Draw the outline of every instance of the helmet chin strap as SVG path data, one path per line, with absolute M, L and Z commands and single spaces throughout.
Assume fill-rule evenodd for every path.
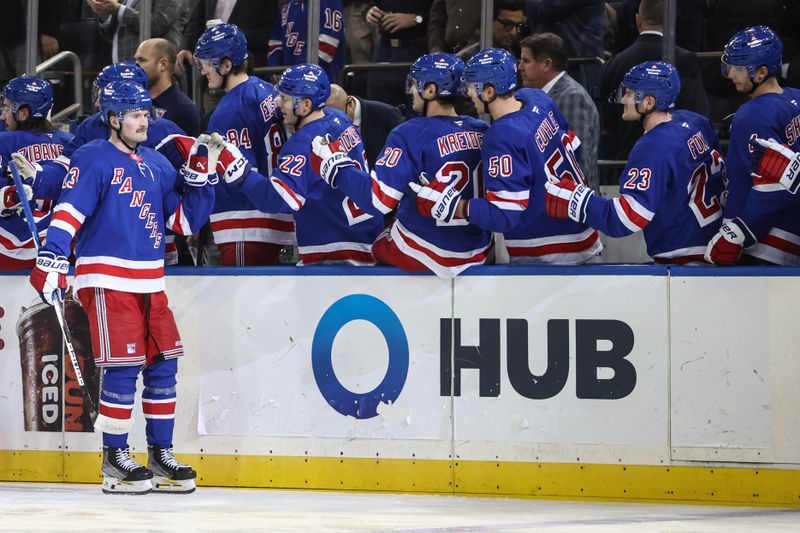
M 116 135 L 118 139 L 125 147 L 129 149 L 132 153 L 136 151 L 139 143 L 136 143 L 132 146 L 127 142 L 122 135 L 122 121 L 117 116 L 119 124 L 120 124 L 118 128 L 114 128 L 111 124 L 110 117 L 109 120 L 109 126 Z
M 644 123 L 647 117 L 657 110 L 656 109 L 655 107 L 654 107 L 648 111 L 642 112 L 639 110 L 639 106 L 642 102 L 636 103 L 635 104 L 635 110 L 639 115 L 639 119 L 640 123 L 644 129 Z

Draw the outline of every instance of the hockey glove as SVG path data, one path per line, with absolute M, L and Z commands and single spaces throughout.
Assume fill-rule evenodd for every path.
M 547 214 L 554 218 L 564 219 L 569 218 L 576 222 L 585 223 L 586 219 L 586 211 L 589 200 L 594 193 L 589 187 L 577 184 L 572 178 L 564 178 L 555 183 L 549 180 L 545 183 L 546 194 L 545 205 Z
M 756 137 L 753 141 L 765 149 L 759 158 L 754 175 L 754 185 L 778 183 L 794 195 L 800 187 L 800 152 L 793 151 L 787 145 L 779 143 L 771 139 L 767 140 Z
M 212 134 L 211 145 L 218 147 L 221 140 L 222 146 L 217 162 L 216 169 L 217 174 L 223 178 L 226 184 L 233 185 L 240 185 L 252 169 L 252 166 L 236 145 L 230 143 L 226 143 L 219 134 Z
M 412 182 L 409 183 L 410 188 L 416 193 L 417 197 L 416 204 L 418 212 L 422 215 L 428 217 L 432 217 L 445 223 L 452 221 L 455 216 L 461 192 L 455 188 L 456 180 L 452 180 L 448 183 L 438 180 L 428 181 L 423 175 L 419 177 L 422 185 Z
M 187 161 L 182 169 L 182 174 L 186 184 L 195 187 L 201 187 L 207 184 L 210 172 L 209 161 L 209 146 L 199 140 L 194 143 L 189 153 Z
M 721 265 L 732 265 L 738 262 L 743 252 L 744 247 L 756 243 L 754 238 L 748 239 L 748 235 L 742 227 L 744 223 L 736 223 L 738 219 L 734 219 L 722 225 L 718 233 L 714 235 L 708 244 L 704 256 L 706 262 Z M 750 244 L 746 242 L 751 240 Z
M 31 163 L 25 156 L 18 152 L 13 152 L 11 156 L 18 168 L 20 176 L 27 184 L 32 185 L 37 173 L 43 170 L 41 166 L 37 163 Z
M 346 152 L 342 151 L 337 141 L 332 142 L 327 137 L 317 136 L 312 140 L 312 167 L 317 174 L 327 183 L 333 188 L 336 188 L 335 180 L 337 172 L 342 168 L 352 166 L 355 164 Z
M 11 185 L 0 188 L 0 195 L 2 206 L 0 209 L 0 217 L 7 218 L 15 214 L 21 214 L 22 208 L 19 194 L 15 185 Z M 33 197 L 33 191 L 31 187 L 23 184 L 24 192 L 29 202 Z
M 44 250 L 40 250 L 30 277 L 30 282 L 38 292 L 42 301 L 49 305 L 54 305 L 63 300 L 67 286 L 67 280 L 66 276 L 69 269 L 69 264 L 66 257 L 57 255 L 52 252 Z

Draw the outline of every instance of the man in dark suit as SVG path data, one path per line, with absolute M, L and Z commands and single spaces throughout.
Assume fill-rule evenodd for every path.
M 330 107 L 346 113 L 360 131 L 366 154 L 366 159 L 370 167 L 373 168 L 385 144 L 387 138 L 392 129 L 404 121 L 404 117 L 397 108 L 384 103 L 347 95 L 343 88 L 335 84 L 331 84 L 331 94 L 326 103 Z
M 237 25 L 245 35 L 251 55 L 252 66 L 266 66 L 267 45 L 272 27 L 278 13 L 277 0 L 235 0 L 231 10 L 227 3 L 218 4 L 218 0 L 199 0 L 190 14 L 183 34 L 183 38 L 178 55 L 175 70 L 178 75 L 182 75 L 185 67 L 184 63 L 192 60 L 195 44 L 206 28 L 206 22 L 211 19 L 218 19 L 225 23 L 229 23 Z
M 642 0 L 636 18 L 639 37 L 630 46 L 613 57 L 603 65 L 601 72 L 601 96 L 606 99 L 615 93 L 627 71 L 633 66 L 649 60 L 660 60 L 662 57 L 664 0 Z M 681 89 L 676 102 L 676 108 L 690 110 L 709 117 L 710 110 L 708 98 L 705 92 L 698 59 L 694 53 L 676 46 L 675 53 L 675 65 L 680 75 Z M 602 115 L 604 129 L 610 142 L 604 148 L 604 156 L 616 159 L 626 159 L 632 146 L 643 133 L 642 124 L 635 122 L 626 122 L 622 120 L 619 106 L 605 103 Z
M 596 105 L 585 88 L 576 81 L 566 72 L 568 64 L 567 52 L 562 39 L 554 33 L 545 32 L 526 37 L 520 42 L 521 50 L 521 57 L 518 67 L 524 87 L 542 89 L 555 103 L 566 119 L 570 128 L 578 137 L 582 150 L 580 165 L 588 184 L 597 191 L 599 184 L 597 158 L 599 135 L 599 115 Z

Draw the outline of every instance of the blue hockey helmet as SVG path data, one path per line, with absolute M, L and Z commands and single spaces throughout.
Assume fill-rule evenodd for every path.
M 447 53 L 434 53 L 421 56 L 411 65 L 407 80 L 407 93 L 414 87 L 420 95 L 428 84 L 432 83 L 436 85 L 437 91 L 437 96 L 444 97 L 456 96 L 463 94 L 463 83 L 462 78 L 465 68 L 463 61 L 454 55 Z
M 148 92 L 142 87 L 136 83 L 125 81 L 115 81 L 106 85 L 103 89 L 100 95 L 100 110 L 103 117 L 107 117 L 112 113 L 122 120 L 126 112 L 141 110 L 152 110 L 152 102 Z
M 327 99 L 330 95 L 330 84 L 328 76 L 322 68 L 313 64 L 300 64 L 289 67 L 285 70 L 277 86 L 278 92 L 293 96 L 293 109 L 297 108 L 302 99 L 307 98 L 311 99 L 313 111 L 325 107 Z
M 721 61 L 721 68 L 723 76 L 728 78 L 733 67 L 745 67 L 751 80 L 755 77 L 757 69 L 762 65 L 766 66 L 769 76 L 778 73 L 781 69 L 783 45 L 780 39 L 773 30 L 766 26 L 761 25 L 747 28 L 736 33 L 725 46 Z
M 491 84 L 500 96 L 511 92 L 517 88 L 517 74 L 516 61 L 511 53 L 504 49 L 496 48 L 490 48 L 481 51 L 476 54 L 467 62 L 463 77 L 468 86 L 474 86 L 479 97 L 482 95 L 484 85 Z
M 668 63 L 658 61 L 641 63 L 631 68 L 625 75 L 617 91 L 616 103 L 629 103 L 624 100 L 628 88 L 633 92 L 634 103 L 639 104 L 647 95 L 655 98 L 655 110 L 669 110 L 673 108 L 681 87 L 680 77 L 675 67 Z
M 202 61 L 208 61 L 212 69 L 217 69 L 223 59 L 228 58 L 234 67 L 241 65 L 248 59 L 246 36 L 236 24 L 220 24 L 206 30 L 197 41 L 194 53 L 195 59 L 198 63 L 198 70 L 202 70 Z
M 93 82 L 92 91 L 92 101 L 96 102 L 100 94 L 100 92 L 105 86 L 114 81 L 128 81 L 141 85 L 144 89 L 148 89 L 149 84 L 147 75 L 143 69 L 133 61 L 123 61 L 106 66 L 103 68 Z
M 31 116 L 35 118 L 46 118 L 53 105 L 53 91 L 51 85 L 46 81 L 40 78 L 32 76 L 21 76 L 11 80 L 6 86 L 3 92 L 3 97 L 11 101 L 10 111 L 14 117 L 22 106 L 29 106 L 31 111 Z

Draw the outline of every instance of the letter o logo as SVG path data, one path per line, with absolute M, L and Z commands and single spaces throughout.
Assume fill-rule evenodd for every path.
M 402 390 L 408 373 L 409 361 L 408 341 L 400 320 L 388 305 L 375 297 L 363 294 L 357 294 L 344 297 L 330 306 L 323 315 L 315 331 L 312 343 L 312 364 L 314 376 L 320 391 L 328 403 L 339 413 L 361 419 L 377 417 L 377 408 L 380 403 L 394 403 Z M 380 330 L 387 343 L 389 354 L 389 362 L 386 374 L 380 384 L 372 391 L 359 394 L 346 389 L 338 380 L 333 370 L 331 349 L 336 335 L 347 323 L 359 319 L 370 322 Z

